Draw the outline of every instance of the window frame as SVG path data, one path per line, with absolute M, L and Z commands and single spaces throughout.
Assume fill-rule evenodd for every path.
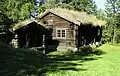
M 56 28 L 56 38 L 59 39 L 66 39 L 66 32 L 66 28 Z M 58 37 L 58 30 L 60 30 L 60 37 Z M 63 37 L 63 29 L 64 31 L 64 35 L 65 37 Z

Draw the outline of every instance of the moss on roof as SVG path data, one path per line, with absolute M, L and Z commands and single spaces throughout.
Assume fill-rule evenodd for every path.
M 21 21 L 13 26 L 10 30 L 12 32 L 13 32 L 19 29 L 20 28 L 21 28 L 28 25 L 29 24 L 35 22 L 39 25 L 45 26 L 42 22 L 35 20 L 28 19 L 28 20 Z
M 13 26 L 12 29 L 14 31 L 20 28 L 29 24 L 36 21 L 32 20 L 28 19 L 30 20 L 27 20 L 21 21 Z
M 102 20 L 97 19 L 96 16 L 90 15 L 85 12 L 80 12 L 73 10 L 64 9 L 60 8 L 56 8 L 47 10 L 46 9 L 46 13 L 45 11 L 42 15 L 39 15 L 40 17 L 41 18 L 45 16 L 46 14 L 50 12 L 55 14 L 63 18 L 76 24 L 79 25 L 82 23 L 86 23 L 84 24 L 88 23 L 92 23 L 93 25 L 97 25 L 102 26 L 100 25 L 105 25 L 106 22 Z
M 60 8 L 56 8 L 52 9 L 46 10 L 47 11 L 37 17 L 42 18 L 43 17 L 50 12 L 55 14 L 65 19 L 78 25 L 82 24 L 80 23 L 85 24 L 83 23 L 88 24 L 90 24 L 88 23 L 95 25 L 99 25 L 100 26 L 105 25 L 106 21 L 100 20 L 95 17 L 97 16 L 90 15 L 85 12 L 80 12 L 73 10 L 64 9 Z M 25 20 L 18 23 L 13 26 L 12 29 L 14 31 L 18 29 L 31 23 L 35 21 L 36 22 L 39 24 L 44 25 L 44 24 L 39 21 L 39 22 L 35 20 L 27 19 L 29 20 Z

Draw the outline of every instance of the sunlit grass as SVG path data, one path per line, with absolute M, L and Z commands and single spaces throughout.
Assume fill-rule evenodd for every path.
M 98 48 L 99 49 L 103 50 L 103 51 L 107 53 L 102 55 L 96 56 L 96 55 L 84 57 L 87 58 L 96 58 L 92 60 L 92 59 L 87 61 L 83 61 L 80 59 L 72 61 L 73 60 L 69 61 L 67 61 L 67 60 L 63 62 L 69 63 L 67 62 L 71 63 L 76 64 L 78 65 L 72 66 L 74 69 L 78 69 L 76 70 L 71 69 L 73 68 L 69 69 L 65 69 L 67 70 L 63 69 L 57 70 L 57 69 L 54 71 L 48 71 L 44 74 L 47 76 L 119 76 L 120 74 L 120 47 L 114 46 L 107 44 L 104 45 Z M 57 65 L 60 66 L 60 65 L 61 64 Z M 69 67 L 64 67 L 67 68 Z M 71 58 L 73 58 L 72 56 Z M 60 62 L 62 62 L 61 60 Z
M 119 46 L 115 46 L 107 44 L 104 45 L 98 48 L 99 49 L 98 51 L 99 53 L 97 54 L 96 52 L 92 52 L 92 54 L 84 54 L 86 55 L 80 54 L 69 54 L 67 51 L 67 55 L 65 52 L 52 52 L 46 55 L 43 54 L 39 52 L 36 52 L 23 49 L 14 49 L 6 45 L 2 44 L 0 44 L 0 57 L 1 55 L 0 63 L 1 67 L 0 68 L 0 72 L 2 76 L 27 76 L 25 75 L 34 76 L 119 76 L 120 74 L 120 48 Z M 102 54 L 99 54 L 100 53 Z M 2 70 L 3 69 L 5 70 Z

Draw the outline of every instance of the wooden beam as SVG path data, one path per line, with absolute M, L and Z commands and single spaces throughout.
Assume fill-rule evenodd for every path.
M 42 44 L 43 50 L 44 55 L 45 53 L 45 48 L 46 50 L 45 43 L 45 34 L 43 34 L 43 46 Z
M 77 49 L 78 49 L 78 26 L 76 25 L 74 25 L 74 48 Z

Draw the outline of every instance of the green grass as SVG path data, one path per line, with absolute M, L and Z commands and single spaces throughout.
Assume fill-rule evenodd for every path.
M 37 73 L 37 70 L 46 64 L 51 63 L 51 60 L 47 58 L 48 57 L 40 52 L 30 50 L 26 49 L 15 49 L 7 45 L 0 42 L 0 76 L 23 76 L 35 74 L 34 75 Z
M 47 69 L 50 69 L 43 74 L 46 76 L 119 76 L 120 74 L 120 47 L 116 46 L 108 45 L 110 44 L 106 44 L 98 48 L 99 49 L 105 52 L 105 54 L 99 55 L 91 54 L 93 55 L 83 56 L 73 55 L 65 57 L 65 56 L 62 52 L 62 54 L 58 52 L 51 53 L 50 55 L 54 55 L 50 57 L 57 59 L 55 60 L 59 61 L 55 64 L 55 63 L 48 66 L 47 65 Z
M 85 52 L 75 54 L 70 52 L 52 52 L 46 55 L 42 54 L 43 53 L 28 50 L 22 49 L 16 49 L 12 48 L 7 45 L 0 43 L 0 75 L 3 76 L 27 76 L 25 75 L 34 76 L 119 76 L 120 74 L 120 47 L 107 44 L 104 45 L 100 47 L 96 50 L 92 51 L 90 51 L 91 49 L 89 48 L 85 48 L 88 50 L 84 50 Z

